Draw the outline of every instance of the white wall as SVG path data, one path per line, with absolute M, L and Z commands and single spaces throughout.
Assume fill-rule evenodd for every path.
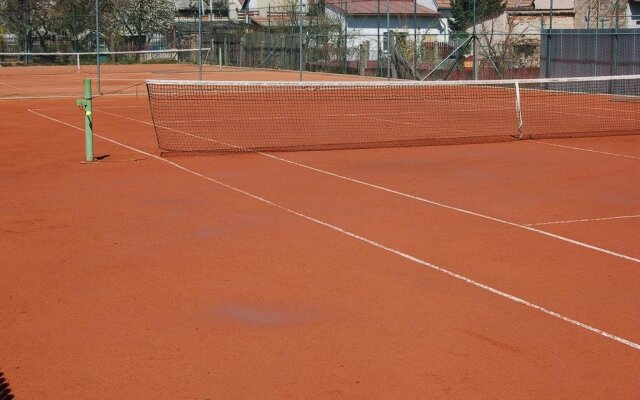
M 378 56 L 378 32 L 380 37 L 381 50 L 384 50 L 384 40 L 387 30 L 388 32 L 386 14 L 380 14 L 378 31 L 378 20 L 377 16 L 354 16 L 352 15 L 347 18 L 347 46 L 350 48 L 356 48 L 367 40 L 370 45 L 369 60 L 377 60 Z M 439 17 L 417 17 L 414 30 L 414 20 L 412 16 L 391 16 L 389 22 L 389 30 L 396 32 L 406 33 L 409 40 L 413 41 L 415 33 L 418 37 L 419 42 L 425 37 L 422 35 L 433 35 L 437 41 L 444 41 L 448 40 L 446 28 L 442 23 Z M 329 8 L 326 8 L 327 15 L 340 21 L 344 27 L 345 21 L 344 16 L 335 12 Z M 356 59 L 356 54 L 350 58 Z
M 553 10 L 573 10 L 574 6 L 574 0 L 553 0 Z M 534 8 L 537 10 L 550 10 L 551 6 L 551 0 L 534 0 Z

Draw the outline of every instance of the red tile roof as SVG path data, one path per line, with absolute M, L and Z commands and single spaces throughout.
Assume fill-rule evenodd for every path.
M 529 8 L 533 7 L 533 0 L 507 0 L 507 3 L 506 8 L 508 9 Z
M 533 0 L 507 0 L 507 9 L 511 9 L 526 8 L 533 7 Z M 452 0 L 434 0 L 438 9 L 451 9 L 451 4 Z
M 381 13 L 386 13 L 387 0 L 328 0 L 326 4 L 337 12 L 342 14 L 347 9 L 347 15 L 358 15 L 362 16 L 378 14 L 378 4 Z M 414 0 L 390 0 L 390 8 L 389 13 L 392 15 L 413 15 L 414 9 Z M 440 16 L 440 13 L 418 4 L 416 7 L 416 15 L 421 16 Z
M 294 18 L 289 14 L 277 14 L 273 13 L 269 18 L 268 16 L 250 15 L 249 19 L 256 24 L 262 26 L 297 26 L 299 22 L 298 18 Z M 309 17 L 305 17 L 303 23 L 308 24 Z
M 435 3 L 438 9 L 451 9 L 451 0 L 435 0 Z

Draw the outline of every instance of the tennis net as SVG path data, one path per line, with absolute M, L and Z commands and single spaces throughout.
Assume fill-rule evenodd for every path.
M 325 82 L 225 82 L 148 80 L 147 87 L 151 110 L 159 146 L 164 153 L 205 152 L 290 151 L 410 146 L 508 141 L 529 138 L 551 138 L 640 134 L 640 76 L 489 81 L 423 82 L 393 81 Z

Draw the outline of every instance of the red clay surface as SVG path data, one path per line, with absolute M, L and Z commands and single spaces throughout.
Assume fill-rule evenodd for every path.
M 97 70 L 94 65 L 82 65 L 79 71 L 75 65 L 63 66 L 9 67 L 0 68 L 0 98 L 57 97 L 82 97 L 83 93 L 82 81 L 86 78 L 94 79 L 94 93 L 115 94 L 113 93 L 146 96 L 144 85 L 145 79 L 199 79 L 198 65 L 186 64 L 133 64 L 131 65 L 101 65 L 101 86 L 99 91 L 95 84 Z M 298 71 L 276 70 L 229 67 L 203 66 L 203 79 L 221 81 L 251 80 L 262 81 L 293 81 L 301 79 Z M 369 80 L 377 78 L 314 72 L 304 72 L 303 80 L 324 81 L 339 81 Z
M 321 152 L 274 153 L 279 159 L 253 154 L 168 159 L 202 176 L 96 137 L 96 155 L 110 155 L 97 164 L 83 164 L 83 132 L 27 110 L 82 128 L 83 114 L 68 100 L 0 101 L 0 133 L 6 154 L 1 159 L 0 247 L 3 286 L 0 309 L 5 317 L 0 348 L 0 365 L 18 399 L 197 398 L 201 399 L 478 398 L 636 398 L 640 390 L 640 264 L 640 217 L 534 226 L 539 232 L 526 230 L 523 225 L 640 214 L 640 136 L 534 142 Z M 145 99 L 104 98 L 95 102 L 96 133 L 154 155 L 159 154 Z M 560 314 L 561 319 L 376 247 L 373 242 L 395 249 Z M 373 241 L 367 243 L 287 211 L 292 210 Z M 584 327 L 595 327 L 622 340 L 616 340 Z M 269 205 L 246 194 L 265 198 L 278 206 Z M 245 195 L 208 179 L 243 190 Z M 546 236 L 540 231 L 556 233 L 562 238 Z

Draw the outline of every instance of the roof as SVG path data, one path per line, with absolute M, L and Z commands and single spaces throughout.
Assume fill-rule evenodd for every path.
M 193 5 L 192 5 L 190 0 L 174 0 L 175 8 L 178 10 L 189 10 L 193 8 Z
M 533 5 L 533 0 L 507 0 L 506 9 L 512 9 L 531 8 Z M 438 9 L 451 9 L 451 4 L 452 0 L 434 0 Z
M 378 7 L 380 7 L 380 13 L 387 13 L 386 0 L 346 0 L 344 1 L 328 0 L 326 4 L 335 11 L 344 15 L 346 7 L 348 15 L 366 16 L 371 15 L 378 15 Z M 394 15 L 413 15 L 414 11 L 414 0 L 390 0 L 390 7 L 389 14 Z M 427 16 L 441 16 L 438 12 L 418 4 L 416 6 L 416 15 L 424 17 Z
M 194 10 L 198 10 L 198 0 L 173 0 L 176 10 L 181 11 Z M 208 1 L 203 3 L 203 10 L 206 12 L 209 8 Z M 244 6 L 245 0 L 239 0 L 240 6 Z M 224 3 L 226 8 L 227 1 L 220 3 Z
M 525 9 L 533 8 L 533 0 L 507 0 L 506 3 L 506 9 L 512 10 L 516 9 L 520 9 L 527 8 Z
M 300 21 L 296 18 L 292 18 L 291 14 L 277 14 L 273 13 L 269 16 L 250 15 L 249 19 L 254 23 L 261 26 L 297 26 Z M 308 24 L 308 17 L 304 17 L 304 24 Z
M 451 0 L 434 0 L 434 1 L 436 5 L 437 9 L 451 9 Z

